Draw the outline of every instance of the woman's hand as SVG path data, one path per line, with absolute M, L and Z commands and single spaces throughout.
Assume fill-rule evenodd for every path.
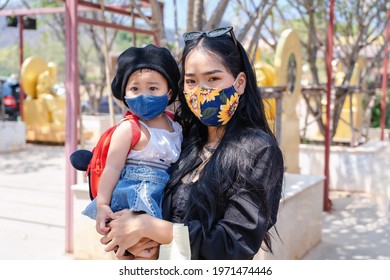
M 142 238 L 147 238 L 161 244 L 168 244 L 172 241 L 173 235 L 173 223 L 145 214 L 136 213 L 128 209 L 114 213 L 113 220 L 109 223 L 110 231 L 101 239 L 101 243 L 107 245 L 105 249 L 108 252 L 114 250 L 118 250 L 116 253 L 116 257 L 120 257 L 124 255 L 125 250 L 134 246 L 139 243 Z M 135 247 L 134 251 L 139 247 Z
M 142 238 L 141 241 L 131 248 L 127 249 L 125 255 L 116 259 L 121 260 L 154 260 L 158 259 L 159 253 L 159 244 L 156 242 L 152 240 L 146 238 Z
M 127 209 L 114 213 L 118 217 L 109 222 L 110 230 L 105 236 L 101 238 L 101 243 L 107 245 L 105 249 L 106 252 L 109 252 L 113 250 L 117 250 L 116 257 L 122 257 L 127 249 L 135 245 L 144 237 L 142 231 L 143 219 L 142 217 L 146 214 L 138 214 Z
M 142 238 L 139 243 L 138 243 L 132 247 L 127 249 L 127 251 L 131 253 L 134 257 L 134 259 L 139 260 L 155 260 L 158 258 L 159 250 L 159 246 L 160 244 L 150 239 L 146 238 Z

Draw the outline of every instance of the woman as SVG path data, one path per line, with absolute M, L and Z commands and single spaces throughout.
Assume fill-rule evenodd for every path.
M 281 195 L 284 168 L 282 155 L 274 136 L 267 123 L 261 96 L 258 91 L 255 75 L 244 48 L 236 39 L 231 26 L 206 32 L 192 32 L 184 34 L 185 45 L 181 62 L 181 74 L 179 99 L 181 104 L 176 113 L 183 127 L 184 141 L 180 158 L 172 169 L 172 174 L 165 191 L 163 205 L 163 220 L 143 214 L 136 214 L 127 210 L 117 213 L 120 217 L 110 223 L 111 231 L 101 239 L 107 251 L 118 249 L 117 255 L 121 256 L 126 249 L 136 255 L 146 246 L 152 247 L 156 244 L 168 244 L 172 239 L 173 223 L 183 223 L 188 226 L 191 246 L 191 259 L 252 259 L 263 242 L 272 253 L 270 236 L 268 230 L 275 224 Z

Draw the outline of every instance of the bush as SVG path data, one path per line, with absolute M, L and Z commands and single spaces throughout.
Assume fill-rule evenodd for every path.
M 378 128 L 376 127 L 380 127 L 381 121 L 381 102 L 382 96 L 380 95 L 378 95 L 376 101 L 376 102 L 372 110 L 371 123 L 371 127 Z M 390 96 L 389 94 L 387 94 L 386 99 L 386 111 L 385 126 L 386 128 L 390 128 L 390 98 L 389 100 Z

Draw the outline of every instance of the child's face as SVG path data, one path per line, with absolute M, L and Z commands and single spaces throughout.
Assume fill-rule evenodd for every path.
M 140 69 L 131 74 L 128 80 L 126 87 L 125 95 L 130 98 L 135 97 L 139 95 L 145 95 L 162 96 L 168 92 L 168 84 L 166 80 L 163 75 L 156 71 L 148 69 Z

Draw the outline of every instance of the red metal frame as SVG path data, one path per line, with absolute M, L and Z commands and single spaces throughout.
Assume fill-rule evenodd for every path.
M 324 174 L 325 178 L 324 187 L 324 195 L 323 208 L 326 212 L 331 210 L 331 202 L 329 198 L 329 185 L 330 181 L 329 170 L 330 146 L 331 138 L 330 125 L 331 119 L 330 112 L 332 85 L 332 70 L 333 48 L 334 20 L 334 0 L 331 0 L 330 3 L 329 18 L 327 40 L 326 68 L 327 76 L 327 84 L 326 88 L 327 92 L 326 117 L 325 132 L 325 163 Z
M 124 9 L 129 7 L 130 6 L 119 5 L 113 6 L 115 5 L 111 5 L 109 6 L 104 6 L 104 10 L 107 12 L 111 12 L 113 13 L 120 14 L 128 16 L 133 16 L 137 18 L 141 18 L 141 16 L 139 14 L 130 12 Z M 98 4 L 81 0 L 79 0 L 78 3 L 78 5 L 86 7 L 91 8 L 94 10 L 101 10 L 101 6 Z M 151 19 L 151 17 L 146 17 L 149 19 Z M 65 2 L 65 0 L 61 0 L 64 2 Z
M 19 70 L 20 68 L 21 69 L 24 59 L 24 50 L 23 48 L 24 44 L 23 37 L 23 33 L 24 25 L 23 16 L 18 16 L 19 26 Z M 25 97 L 23 88 L 21 83 L 19 83 L 20 88 L 19 105 L 19 109 L 20 115 L 22 122 L 24 119 L 24 114 L 23 110 L 24 106 L 24 97 Z M 20 75 L 20 70 L 19 71 L 19 77 Z
M 78 21 L 79 23 L 83 23 L 91 25 L 95 25 L 103 27 L 113 28 L 114 29 L 127 31 L 132 32 L 141 33 L 153 36 L 155 46 L 159 46 L 159 42 L 155 32 L 151 31 L 149 31 L 133 27 L 129 27 L 116 24 L 112 23 L 109 23 L 93 19 L 81 17 L 78 17 Z
M 0 10 L 0 16 L 19 16 L 43 14 L 65 13 L 66 7 L 55 7 L 51 8 L 39 8 L 29 9 L 7 10 Z M 106 11 L 120 14 L 128 16 L 133 16 L 137 18 L 141 18 L 140 14 L 130 12 L 130 11 L 125 10 L 130 7 L 127 5 L 109 5 L 104 7 Z M 83 12 L 100 11 L 100 5 L 81 0 L 78 2 L 83 4 L 83 6 L 78 6 L 78 12 Z M 66 0 L 62 0 L 65 5 Z M 146 17 L 149 18 L 151 17 Z
M 77 29 L 78 24 L 77 19 L 77 1 L 70 0 L 66 2 L 66 62 L 66 90 L 67 94 L 66 103 L 66 128 L 65 151 L 65 158 L 69 159 L 71 153 L 77 149 L 78 132 L 77 125 L 78 112 L 79 92 L 78 87 L 79 83 L 78 76 L 78 55 L 77 46 L 78 42 Z M 67 159 L 66 164 L 66 201 L 65 224 L 66 235 L 65 240 L 65 250 L 68 254 L 73 252 L 73 204 L 71 186 L 77 183 L 76 171 Z

